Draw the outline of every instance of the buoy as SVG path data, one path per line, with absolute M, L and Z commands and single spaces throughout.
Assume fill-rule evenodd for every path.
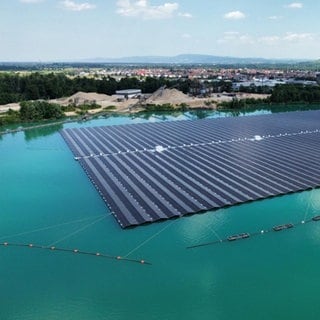
M 121 256 L 119 256 L 115 257 L 119 260 L 121 259 Z
M 143 260 L 140 261 L 142 265 L 143 264 L 146 262 Z
M 53 246 L 49 249 L 54 250 L 56 248 Z
M 96 256 L 100 256 L 100 253 L 96 253 Z
M 29 247 L 33 247 L 33 244 L 29 244 Z
M 74 249 L 73 251 L 74 253 L 78 253 L 78 249 Z

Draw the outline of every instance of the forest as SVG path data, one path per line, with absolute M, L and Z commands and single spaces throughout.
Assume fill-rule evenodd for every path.
M 118 81 L 111 77 L 105 77 L 99 80 L 91 78 L 79 77 L 71 78 L 62 73 L 43 73 L 35 72 L 27 75 L 21 75 L 13 73 L 0 73 L 0 104 L 6 104 L 16 102 L 20 102 L 21 108 L 19 112 L 11 110 L 4 116 L 0 117 L 0 125 L 12 123 L 50 119 L 59 119 L 63 117 L 64 107 L 45 101 L 46 100 L 69 96 L 79 91 L 103 93 L 110 95 L 114 94 L 116 90 L 134 88 L 141 89 L 143 93 L 151 93 L 163 86 L 170 88 L 175 88 L 185 93 L 196 95 L 200 95 L 204 87 L 209 92 L 230 92 L 232 89 L 232 81 L 215 81 L 202 83 L 197 80 L 193 80 L 185 78 L 181 79 L 176 79 L 154 78 L 148 77 L 143 80 L 133 77 L 125 77 Z M 264 93 L 272 93 L 269 97 L 263 100 L 249 99 L 234 99 L 230 102 L 224 102 L 219 105 L 220 108 L 241 109 L 254 105 L 264 103 L 268 104 L 313 103 L 320 103 L 320 86 L 314 86 L 298 84 L 276 85 L 270 92 L 270 87 L 259 89 Z M 152 111 L 160 106 L 148 105 L 147 110 Z M 170 105 L 165 105 L 160 108 L 167 110 L 174 108 Z M 185 110 L 185 105 L 180 107 Z M 44 101 L 35 101 L 40 99 Z
M 297 102 L 306 103 L 316 103 L 320 102 L 320 86 L 316 86 L 297 84 L 287 84 L 283 85 L 279 85 L 274 88 L 270 97 L 269 100 L 272 103 L 293 103 Z
M 43 73 L 35 72 L 27 75 L 21 75 L 13 73 L 0 73 L 0 105 L 16 102 L 41 99 L 46 100 L 70 96 L 79 91 L 88 92 L 95 92 L 110 95 L 115 94 L 116 90 L 131 89 L 141 89 L 143 93 L 152 93 L 163 86 L 170 88 L 175 88 L 185 93 L 190 93 L 196 95 L 200 94 L 205 87 L 210 92 L 230 92 L 232 89 L 232 83 L 229 81 L 217 81 L 201 83 L 196 79 L 194 80 L 186 78 L 174 79 L 146 77 L 142 80 L 135 77 L 123 77 L 118 81 L 111 77 L 105 77 L 98 79 L 83 77 L 79 77 L 71 78 L 62 73 Z
M 36 72 L 28 75 L 21 75 L 9 73 L 0 74 L 0 104 L 5 104 L 22 101 L 42 99 L 46 100 L 69 96 L 79 91 L 101 93 L 111 95 L 117 90 L 133 88 L 141 89 L 143 93 L 152 93 L 162 86 L 174 86 L 183 92 L 187 92 L 189 88 L 189 84 L 184 81 L 172 81 L 161 78 L 154 78 L 148 77 L 143 81 L 133 77 L 126 77 L 118 81 L 111 77 L 105 77 L 101 80 L 81 77 L 70 78 L 62 73 L 55 73 L 43 74 Z

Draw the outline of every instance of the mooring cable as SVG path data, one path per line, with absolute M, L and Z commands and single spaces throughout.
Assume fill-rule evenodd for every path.
M 50 247 L 67 239 L 90 227 L 99 222 L 109 216 L 105 215 L 104 216 L 97 219 L 71 233 L 56 241 L 55 241 L 48 245 L 48 247 Z
M 0 240 L 17 237 L 23 235 L 31 234 L 34 233 L 48 230 L 63 226 L 77 223 L 86 221 L 91 220 L 94 218 L 99 218 L 107 215 L 104 214 L 102 215 L 97 216 L 99 217 L 91 217 L 80 219 L 62 223 L 44 227 L 22 232 L 4 236 L 0 237 Z
M 137 246 L 127 253 L 124 257 L 125 258 L 132 254 L 134 252 L 139 249 L 153 239 L 159 235 L 164 231 L 176 221 L 178 220 L 173 220 L 156 233 L 151 236 L 142 242 Z
M 304 216 L 303 221 L 305 221 L 309 212 L 310 208 L 312 204 L 312 201 L 314 188 L 313 188 L 310 193 L 310 198 L 307 209 Z
M 104 219 L 112 215 L 111 213 L 107 215 L 104 214 L 97 217 L 92 217 L 75 220 L 58 224 L 40 228 L 1 237 L 0 240 L 11 238 L 23 235 L 30 234 L 47 230 L 63 226 L 86 221 L 91 220 L 95 218 L 95 220 L 78 229 L 58 240 L 54 242 L 49 245 L 38 245 L 30 243 L 18 243 L 0 242 L 0 246 L 9 247 L 21 247 L 39 249 L 72 253 L 83 255 L 87 255 L 116 260 L 122 261 L 133 262 L 141 264 L 151 265 L 151 263 L 143 259 L 136 259 L 124 257 L 119 255 L 115 256 L 98 252 L 94 252 L 84 251 L 76 249 L 72 249 L 55 247 L 54 245 L 86 229 Z
M 206 225 L 204 226 L 208 228 L 206 229 L 208 229 L 218 238 L 219 242 L 220 242 L 224 241 L 222 239 L 216 231 L 208 225 Z M 213 216 L 214 218 L 214 215 Z

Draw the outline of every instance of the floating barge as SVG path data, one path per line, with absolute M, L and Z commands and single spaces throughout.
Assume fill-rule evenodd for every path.
M 273 230 L 276 231 L 281 231 L 287 229 L 293 228 L 295 226 L 291 223 L 286 223 L 288 224 L 278 225 L 273 227 Z
M 233 241 L 249 238 L 250 236 L 250 234 L 248 233 L 239 233 L 241 234 L 232 235 L 227 238 L 228 241 Z

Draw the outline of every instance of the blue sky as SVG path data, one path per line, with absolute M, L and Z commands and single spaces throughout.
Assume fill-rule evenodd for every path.
M 55 61 L 101 57 L 119 57 L 139 55 L 174 55 L 184 53 L 193 53 L 245 57 L 284 58 L 305 58 L 320 59 L 320 1 L 314 0 L 293 1 L 277 0 L 260 1 L 256 0 L 103 0 L 0 0 L 0 61 Z

